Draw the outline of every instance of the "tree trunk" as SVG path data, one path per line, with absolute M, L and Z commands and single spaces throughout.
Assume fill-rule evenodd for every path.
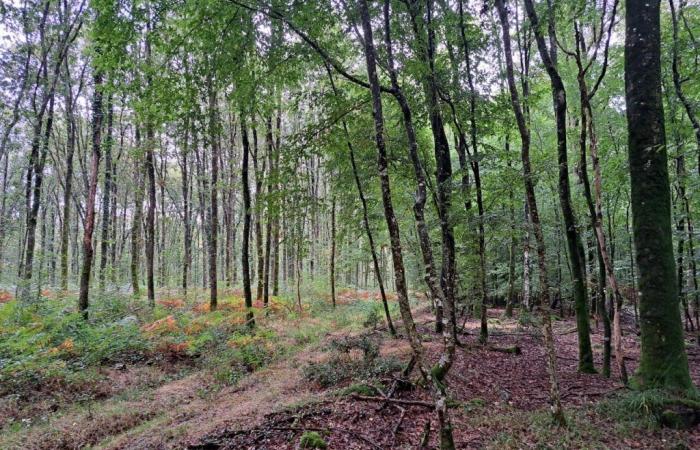
M 99 285 L 100 291 L 104 290 L 105 284 L 106 272 L 110 241 L 110 213 L 112 186 L 112 169 L 113 125 L 113 117 L 114 107 L 111 93 L 107 100 L 107 134 L 104 144 L 104 164 L 105 170 L 103 182 L 102 216 L 101 219 L 101 249 L 100 260 Z
M 184 252 L 182 264 L 182 273 L 181 284 L 184 296 L 187 296 L 189 273 L 192 262 L 192 240 L 191 217 L 190 192 L 190 176 L 188 158 L 189 160 L 189 148 L 190 120 L 189 115 L 185 120 L 185 134 L 180 165 L 181 169 L 183 205 L 184 247 Z
M 242 257 L 241 261 L 245 306 L 248 308 L 247 319 L 249 327 L 254 327 L 255 324 L 252 309 L 252 298 L 250 274 L 249 245 L 251 218 L 251 204 L 249 182 L 249 164 L 250 144 L 248 138 L 248 131 L 245 119 L 245 113 L 241 112 L 240 117 L 243 148 L 242 167 L 243 212 L 244 216 L 242 243 Z
M 672 77 L 675 91 L 677 96 L 683 105 L 687 116 L 691 123 L 694 131 L 696 143 L 696 149 L 698 160 L 698 174 L 700 174 L 700 121 L 697 116 L 697 113 L 692 103 L 686 96 L 682 88 L 682 82 L 680 72 L 678 54 L 678 20 L 677 16 L 682 14 L 683 1 L 680 2 L 678 9 L 678 15 L 676 11 L 675 5 L 673 0 L 669 0 L 672 23 L 672 37 L 673 41 L 672 50 Z
M 93 256 L 93 247 L 92 242 L 95 219 L 95 206 L 101 151 L 103 110 L 102 101 L 102 87 L 103 77 L 101 71 L 95 70 L 94 81 L 92 133 L 92 156 L 90 170 L 89 186 L 86 209 L 86 216 L 83 239 L 83 263 L 81 272 L 78 308 L 86 321 L 88 317 L 89 295 L 89 288 Z
M 349 151 L 350 160 L 355 184 L 362 207 L 363 217 L 363 226 L 368 239 L 368 245 L 370 249 L 376 280 L 379 288 L 382 303 L 388 328 L 392 336 L 396 337 L 396 331 L 390 313 L 386 296 L 384 282 L 373 235 L 370 225 L 368 208 L 357 167 L 354 149 L 350 139 L 347 123 L 343 118 L 342 124 Z M 330 68 L 326 66 L 333 91 L 336 96 L 338 96 L 338 91 L 335 85 Z
M 273 209 L 270 204 L 273 193 L 273 179 L 276 175 L 276 167 L 273 166 L 274 156 L 274 147 L 272 123 L 272 119 L 269 115 L 266 122 L 266 136 L 267 158 L 269 170 L 268 172 L 267 191 L 269 197 L 266 201 L 267 207 L 267 218 L 265 232 L 265 245 L 264 262 L 263 303 L 266 308 L 269 303 L 271 258 L 272 242 L 272 221 Z
M 502 29 L 503 49 L 505 55 L 507 80 L 513 109 L 521 139 L 521 155 L 523 167 L 523 175 L 530 220 L 533 228 L 537 245 L 541 297 L 537 303 L 537 309 L 541 317 L 546 352 L 548 373 L 550 380 L 550 397 L 553 419 L 560 426 L 565 426 L 566 422 L 561 403 L 556 363 L 556 355 L 551 326 L 551 320 L 548 308 L 550 303 L 544 243 L 534 190 L 529 153 L 530 147 L 530 132 L 523 113 L 515 80 L 511 49 L 510 30 L 507 11 L 503 0 L 495 0 Z
M 215 311 L 217 307 L 218 296 L 217 275 L 218 215 L 218 187 L 219 139 L 219 128 L 216 93 L 212 85 L 211 74 L 208 80 L 209 112 L 209 129 L 211 152 L 211 173 L 210 216 L 209 251 L 209 270 L 210 304 L 210 311 Z
M 65 98 L 66 118 L 66 168 L 64 189 L 63 196 L 63 202 L 62 225 L 60 233 L 61 250 L 60 261 L 60 286 L 62 291 L 67 291 L 68 287 L 68 279 L 69 265 L 68 261 L 69 249 L 69 232 L 71 220 L 71 208 L 73 180 L 73 173 L 74 167 L 73 162 L 76 143 L 76 128 L 74 112 L 74 104 L 70 74 L 68 70 L 69 65 L 66 63 L 66 82 L 64 100 Z
M 626 10 L 625 75 L 632 213 L 637 265 L 639 274 L 641 341 L 640 363 L 636 376 L 641 389 L 662 388 L 674 390 L 690 390 L 693 385 L 690 377 L 678 304 L 676 273 L 672 242 L 670 188 L 668 172 L 663 106 L 661 91 L 660 1 L 628 0 Z
M 144 189 L 145 165 L 141 157 L 135 156 L 135 168 L 136 172 L 135 179 L 136 183 L 134 197 L 134 214 L 132 219 L 131 232 L 131 254 L 130 269 L 132 289 L 133 295 L 137 297 L 140 296 L 140 284 L 139 280 L 140 266 L 140 259 L 142 248 L 142 236 L 141 232 L 143 213 Z M 137 124 L 135 128 L 135 144 L 138 149 L 141 145 L 140 130 Z
M 336 306 L 336 297 L 335 274 L 336 233 L 336 202 L 335 197 L 333 197 L 331 207 L 331 237 L 330 260 L 329 264 L 331 295 L 332 302 L 334 309 Z
M 586 279 L 584 269 L 585 264 L 582 244 L 576 228 L 576 220 L 571 202 L 570 187 L 568 169 L 566 118 L 567 101 L 565 87 L 556 67 L 556 63 L 552 57 L 556 51 L 556 45 L 548 50 L 532 0 L 524 0 L 525 7 L 533 29 L 540 55 L 550 79 L 555 114 L 557 134 L 557 145 L 559 176 L 559 195 L 568 247 L 568 251 L 573 278 L 574 304 L 576 312 L 579 350 L 579 360 L 578 371 L 585 373 L 595 373 L 589 328 L 587 289 L 585 283 Z

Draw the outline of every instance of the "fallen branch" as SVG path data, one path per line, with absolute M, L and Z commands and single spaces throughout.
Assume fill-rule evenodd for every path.
M 428 445 L 429 441 L 431 428 L 430 425 L 430 420 L 428 420 L 425 424 L 423 432 L 421 436 L 419 447 L 421 449 L 426 449 Z
M 575 327 L 568 330 L 560 332 L 562 333 L 558 333 L 556 334 L 560 336 L 562 335 L 566 335 L 571 334 L 577 331 L 577 327 Z
M 392 431 L 392 445 L 394 445 L 396 441 L 396 435 L 404 419 L 406 410 L 405 409 L 398 406 L 395 406 L 401 410 L 401 413 L 399 419 L 397 423 L 394 427 Z
M 498 347 L 494 345 L 486 345 L 474 344 L 462 343 L 460 342 L 459 346 L 467 350 L 478 349 L 482 349 L 490 351 L 505 353 L 519 355 L 522 353 L 522 349 L 517 345 L 512 346 L 508 347 Z
M 414 400 L 394 399 L 386 397 L 365 396 L 356 394 L 352 396 L 354 399 L 366 401 L 387 402 L 398 404 L 408 405 L 413 406 L 419 406 L 428 408 L 432 409 L 436 406 L 432 403 L 423 401 Z

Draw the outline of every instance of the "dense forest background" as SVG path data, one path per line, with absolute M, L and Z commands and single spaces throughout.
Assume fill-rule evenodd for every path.
M 239 382 L 241 359 L 249 372 L 273 361 L 271 347 L 287 320 L 328 333 L 344 328 L 337 319 L 405 338 L 411 358 L 401 373 L 421 378 L 425 404 L 434 405 L 437 434 L 423 433 L 420 444 L 454 448 L 450 384 L 465 345 L 491 350 L 490 357 L 516 357 L 524 343 L 500 340 L 516 324 L 537 334 L 538 363 L 554 422 L 566 427 L 566 391 L 562 400 L 558 348 L 570 348 L 573 372 L 608 379 L 638 391 L 655 391 L 654 401 L 683 422 L 698 414 L 693 377 L 700 324 L 697 221 L 700 213 L 700 6 L 695 0 L 641 1 L 598 0 L 496 1 L 437 0 L 331 1 L 165 0 L 18 0 L 1 3 L 0 37 L 0 379 L 4 401 L 3 426 L 26 439 L 21 423 L 39 386 L 55 379 L 65 383 L 83 369 L 125 364 L 124 355 L 162 353 L 206 362 L 225 385 Z M 345 346 L 371 353 L 379 350 L 361 339 Z M 100 443 L 96 440 L 55 443 L 57 448 Z M 386 405 L 397 390 L 396 384 L 382 396 Z

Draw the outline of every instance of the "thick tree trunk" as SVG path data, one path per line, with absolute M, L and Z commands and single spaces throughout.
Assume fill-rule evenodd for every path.
M 625 75 L 632 213 L 637 265 L 639 273 L 641 341 L 640 364 L 636 375 L 638 384 L 642 389 L 661 388 L 676 390 L 689 390 L 693 385 L 689 373 L 682 326 L 678 308 L 678 298 L 672 241 L 670 187 L 667 164 L 664 118 L 661 90 L 660 0 L 627 0 L 626 9 Z

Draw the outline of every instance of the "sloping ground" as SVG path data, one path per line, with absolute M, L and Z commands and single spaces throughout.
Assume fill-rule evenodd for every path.
M 500 353 L 473 346 L 458 349 L 456 362 L 449 376 L 450 392 L 457 405 L 451 409 L 456 443 L 459 448 L 700 448 L 700 430 L 680 431 L 665 429 L 642 429 L 615 423 L 615 419 L 600 412 L 596 406 L 599 401 L 618 395 L 624 388 L 617 382 L 599 375 L 583 375 L 576 372 L 576 334 L 572 331 L 573 321 L 563 321 L 555 324 L 562 396 L 570 421 L 570 426 L 566 431 L 550 427 L 547 413 L 548 385 L 542 345 L 535 331 L 519 329 L 514 322 L 497 319 L 499 311 L 492 311 L 490 343 L 500 347 L 517 345 L 523 350 L 521 355 Z M 399 404 L 360 400 L 354 397 L 340 397 L 329 399 L 326 392 L 320 391 L 318 403 L 267 414 L 263 419 L 243 425 L 239 422 L 197 439 L 189 437 L 190 448 L 209 449 L 298 449 L 300 438 L 305 431 L 318 431 L 330 448 L 343 449 L 399 448 L 418 448 L 428 429 L 427 447 L 437 447 L 436 422 L 433 411 L 421 405 Z M 629 369 L 634 369 L 638 351 L 634 330 L 629 327 L 626 331 L 625 345 L 629 360 Z M 431 401 L 428 393 L 420 388 L 395 395 L 398 400 Z M 695 382 L 700 382 L 700 356 L 694 348 L 689 351 Z M 432 340 L 426 343 L 429 354 L 437 355 L 441 346 L 427 327 L 422 327 Z M 597 353 L 601 353 L 602 335 L 594 330 L 594 343 Z M 384 351 L 391 351 L 398 341 L 384 340 Z M 467 330 L 477 330 L 478 322 L 467 323 Z M 471 335 L 462 340 L 467 343 L 476 341 Z M 407 358 L 408 350 L 404 345 L 401 353 Z
M 424 439 L 430 449 L 437 445 L 436 421 L 432 410 L 421 404 L 385 403 L 338 394 L 351 382 L 347 380 L 331 389 L 323 389 L 304 379 L 303 368 L 310 362 L 325 361 L 329 356 L 327 342 L 358 332 L 342 326 L 331 326 L 323 335 L 321 342 L 309 342 L 241 380 L 236 385 L 222 387 L 210 372 L 198 371 L 167 381 L 150 376 L 152 387 L 142 386 L 144 368 L 134 366 L 120 369 L 113 374 L 119 393 L 109 398 L 61 411 L 46 425 L 20 435 L 8 448 L 38 449 L 51 448 L 157 449 L 174 448 L 211 449 L 296 449 L 304 432 L 317 431 L 331 449 L 417 448 Z M 567 431 L 550 427 L 547 412 L 548 386 L 541 340 L 535 329 L 520 327 L 516 321 L 501 319 L 501 311 L 491 310 L 490 315 L 490 344 L 500 347 L 519 346 L 523 352 L 518 355 L 492 351 L 476 345 L 478 321 L 468 321 L 461 339 L 465 346 L 457 350 L 456 361 L 448 380 L 454 404 L 451 410 L 457 448 L 700 448 L 700 430 L 681 431 L 642 428 L 618 422 L 615 416 L 602 411 L 598 404 L 623 392 L 615 377 L 611 380 L 598 375 L 583 375 L 576 372 L 576 336 L 573 320 L 557 322 L 555 328 L 562 396 L 571 423 Z M 381 353 L 408 361 L 411 351 L 404 340 L 391 338 L 380 332 L 372 335 L 381 341 Z M 430 355 L 438 358 L 441 340 L 430 329 L 430 313 L 423 310 L 416 315 Z M 625 346 L 630 371 L 634 368 L 638 354 L 637 339 L 631 324 L 627 324 Z M 398 391 L 392 398 L 409 402 L 431 402 L 427 390 L 415 388 Z M 694 345 L 688 349 L 695 382 L 700 384 L 700 353 Z M 593 340 L 597 358 L 602 352 L 600 330 L 594 330 Z M 291 339 L 282 329 L 293 324 L 279 322 L 280 336 Z M 392 383 L 391 378 L 384 378 L 384 387 Z

